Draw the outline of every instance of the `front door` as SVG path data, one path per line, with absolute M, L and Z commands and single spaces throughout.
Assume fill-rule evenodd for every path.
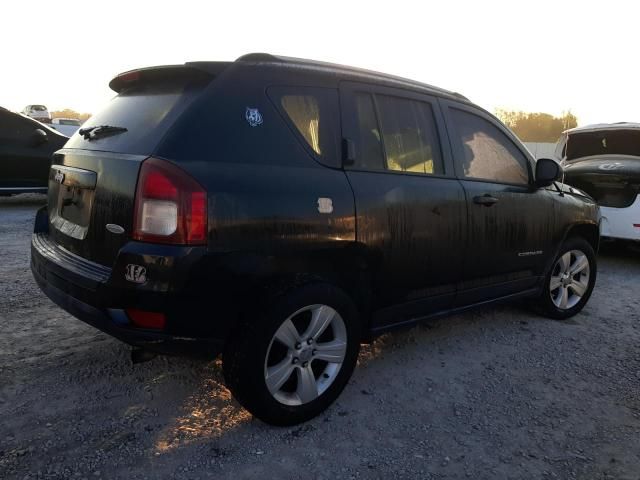
M 462 269 L 462 251 L 465 244 L 466 203 L 462 185 L 454 177 L 450 151 L 443 139 L 444 124 L 437 101 L 431 97 L 408 91 L 350 83 L 341 85 L 341 102 L 343 118 L 343 132 L 350 154 L 345 170 L 354 191 L 357 215 L 357 240 L 368 254 L 374 305 L 374 329 L 402 323 L 451 307 Z
M 535 188 L 533 181 L 533 161 L 511 137 L 511 133 L 487 114 L 470 106 L 442 101 L 449 128 L 457 176 L 461 181 L 467 197 L 468 211 L 468 222 L 467 227 L 469 242 L 465 252 L 463 275 L 456 302 L 457 307 L 520 292 L 534 287 L 543 273 L 547 261 L 553 253 L 553 202 L 549 190 Z

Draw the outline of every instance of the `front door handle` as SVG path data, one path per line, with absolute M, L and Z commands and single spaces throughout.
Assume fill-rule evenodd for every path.
M 474 197 L 474 203 L 481 205 L 487 206 L 488 207 L 492 206 L 499 201 L 499 199 L 488 194 L 484 194 L 486 195 L 478 196 Z

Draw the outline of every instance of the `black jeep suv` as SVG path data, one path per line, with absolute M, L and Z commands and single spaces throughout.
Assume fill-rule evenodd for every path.
M 405 79 L 347 67 L 255 53 L 232 62 L 202 62 L 129 71 L 114 78 L 109 85 L 118 94 L 55 154 L 50 172 L 48 206 L 38 212 L 32 243 L 32 271 L 40 287 L 52 300 L 78 318 L 134 346 L 153 351 L 222 353 L 226 383 L 241 404 L 265 422 L 284 425 L 304 421 L 324 410 L 343 390 L 355 367 L 360 343 L 386 330 L 488 302 L 529 297 L 544 314 L 559 320 L 578 313 L 586 303 L 595 284 L 599 225 L 598 208 L 590 197 L 556 182 L 562 171 L 552 159 L 535 161 L 515 136 L 492 116 L 458 94 Z

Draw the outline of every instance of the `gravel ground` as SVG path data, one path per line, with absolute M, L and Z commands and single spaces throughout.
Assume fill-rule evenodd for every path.
M 40 293 L 29 272 L 29 240 L 35 211 L 44 201 L 44 196 L 22 196 L 0 199 L 0 478 L 300 478 L 423 478 L 524 479 L 531 478 L 640 479 L 640 253 L 611 247 L 600 253 L 599 277 L 594 295 L 582 314 L 567 322 L 549 321 L 517 306 L 494 307 L 427 323 L 411 330 L 386 335 L 364 349 L 353 378 L 336 404 L 318 418 L 295 428 L 273 428 L 254 419 L 235 402 L 223 385 L 220 362 L 160 356 L 147 363 L 131 365 L 128 347 L 69 316 Z

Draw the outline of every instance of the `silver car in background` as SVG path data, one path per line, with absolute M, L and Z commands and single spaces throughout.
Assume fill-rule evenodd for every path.
M 46 106 L 42 105 L 28 105 L 20 112 L 23 114 L 43 123 L 51 124 L 51 116 Z

